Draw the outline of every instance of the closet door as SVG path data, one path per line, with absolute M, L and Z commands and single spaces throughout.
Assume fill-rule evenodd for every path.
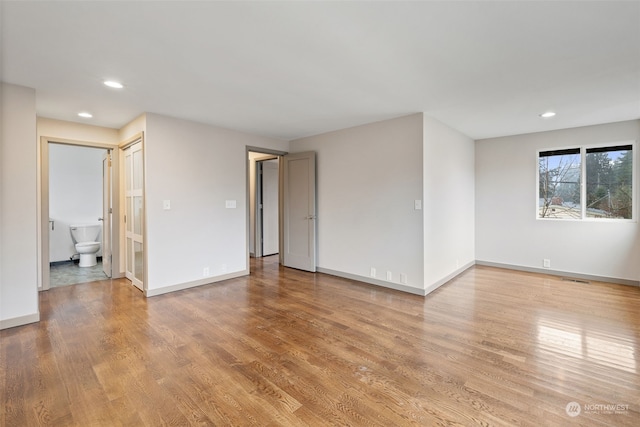
M 143 208 L 143 155 L 141 142 L 137 142 L 124 149 L 125 196 L 125 218 L 126 228 L 125 237 L 126 277 L 137 287 L 143 291 L 144 275 L 143 230 L 144 225 L 143 222 L 144 215 Z
M 284 192 L 283 196 L 284 206 L 284 226 L 283 235 L 284 239 L 283 266 L 314 272 L 316 271 L 316 191 L 315 152 L 301 153 L 289 154 L 284 156 L 284 179 L 283 186 Z

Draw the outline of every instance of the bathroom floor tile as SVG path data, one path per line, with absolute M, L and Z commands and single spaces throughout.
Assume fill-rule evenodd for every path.
M 72 263 L 67 263 L 50 266 L 50 287 L 56 287 L 89 282 L 108 279 L 103 270 L 101 261 L 95 267 L 79 267 L 77 263 Z

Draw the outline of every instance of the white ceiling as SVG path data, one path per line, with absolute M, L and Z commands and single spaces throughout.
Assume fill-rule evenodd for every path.
M 287 140 L 421 111 L 476 139 L 640 118 L 640 1 L 567 2 L 517 1 L 437 2 L 165 2 L 143 1 L 113 2 L 1 2 L 2 17 L 2 81 L 36 88 L 38 116 L 119 128 L 143 112 L 153 112 Z M 122 81 L 127 87 L 118 91 L 101 85 L 106 78 Z M 555 118 L 543 120 L 537 115 L 550 109 L 558 113 Z M 92 119 L 80 119 L 76 113 L 86 110 L 94 114 Z

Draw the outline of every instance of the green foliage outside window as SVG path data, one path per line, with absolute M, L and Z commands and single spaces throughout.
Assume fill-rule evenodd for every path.
M 539 152 L 539 204 L 538 217 L 543 218 L 569 218 L 580 219 L 584 216 L 588 218 L 602 218 L 631 219 L 633 211 L 633 156 L 632 145 L 588 148 L 583 152 L 580 148 Z M 581 183 L 583 161 L 585 170 L 585 178 L 584 195 Z M 586 202 L 583 213 L 582 202 L 583 198 Z

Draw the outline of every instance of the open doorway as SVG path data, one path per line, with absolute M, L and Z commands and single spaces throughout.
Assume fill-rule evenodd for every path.
M 248 243 L 247 263 L 250 269 L 249 257 L 259 258 L 270 255 L 277 251 L 279 263 L 284 266 L 312 272 L 316 272 L 316 187 L 315 152 L 305 152 L 290 154 L 283 152 L 265 152 L 260 149 L 247 148 L 247 163 L 248 211 L 247 215 Z M 277 201 L 277 228 L 266 224 L 273 221 L 274 214 L 260 211 L 268 199 Z M 269 175 L 278 177 L 277 192 L 267 188 L 268 195 L 265 199 L 265 171 Z M 264 231 L 278 236 L 277 248 L 266 242 L 269 238 Z
M 112 173 L 112 166 L 117 170 L 117 160 L 112 163 L 112 152 L 118 148 L 107 144 L 42 137 L 40 143 L 40 197 L 39 216 L 40 222 L 39 245 L 39 290 L 47 290 L 52 287 L 107 279 L 113 277 L 112 270 L 118 271 L 118 262 L 112 263 L 112 254 L 119 254 L 118 249 L 111 246 L 112 233 L 118 234 L 119 224 L 112 222 L 112 212 L 115 204 L 113 191 L 117 191 L 116 173 Z
M 48 287 L 56 287 L 108 279 L 112 276 L 110 262 L 111 252 L 110 243 L 111 229 L 109 216 L 104 217 L 111 207 L 111 148 L 64 143 L 49 140 L 47 144 L 46 177 L 43 173 L 43 182 L 47 187 L 42 189 L 47 199 L 47 209 L 42 209 L 42 215 L 48 219 L 47 232 L 42 241 L 47 241 L 47 256 L 43 255 L 43 278 L 47 278 Z
M 279 158 L 270 158 L 268 159 L 256 159 L 255 202 L 255 257 L 263 257 L 279 254 Z
M 248 171 L 249 201 L 248 205 L 249 227 L 249 256 L 259 258 L 278 254 L 280 246 L 280 184 L 279 180 L 280 166 L 280 156 L 276 154 L 253 151 L 248 151 Z
M 282 260 L 281 251 L 283 246 L 282 233 L 282 223 L 283 219 L 282 210 L 282 160 L 287 153 L 280 151 L 254 147 L 246 147 L 247 169 L 247 266 L 250 271 L 252 263 L 249 258 L 263 260 L 268 256 L 277 259 L 279 264 Z

